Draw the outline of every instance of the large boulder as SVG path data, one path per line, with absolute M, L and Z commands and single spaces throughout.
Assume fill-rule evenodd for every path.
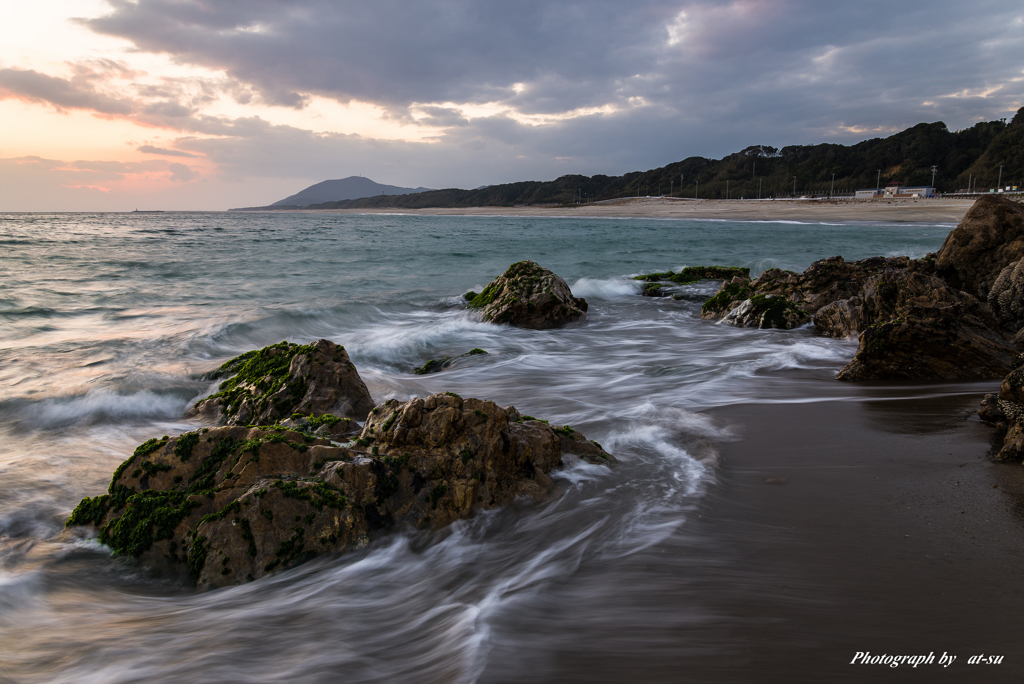
M 271 424 L 294 416 L 310 416 L 327 415 L 358 420 L 364 420 L 373 406 L 372 398 L 344 348 L 328 340 L 322 339 L 307 346 L 284 342 L 243 354 L 227 362 L 209 376 L 213 379 L 227 377 L 220 385 L 218 392 L 198 402 L 189 412 L 189 416 L 201 416 L 226 425 Z
M 346 446 L 280 426 L 254 428 L 237 426 L 205 428 L 175 437 L 149 440 L 115 471 L 107 494 L 83 500 L 67 522 L 68 526 L 94 525 L 101 541 L 117 553 L 135 557 L 151 568 L 188 575 L 199 587 L 217 587 L 251 580 L 324 553 L 345 551 L 365 544 L 375 535 L 393 527 L 437 529 L 482 508 L 502 506 L 521 496 L 538 497 L 554 488 L 548 473 L 561 464 L 563 454 L 574 454 L 595 463 L 611 464 L 615 458 L 568 426 L 557 428 L 486 400 L 464 399 L 448 392 L 406 402 L 390 400 L 372 410 L 358 440 Z
M 857 352 L 853 360 L 840 370 L 836 377 L 841 380 L 896 379 L 932 379 L 941 380 L 998 378 L 1007 372 L 1017 352 L 1002 336 L 960 305 L 940 306 L 920 306 L 908 304 L 901 308 L 901 314 L 869 326 L 861 333 Z
M 833 302 L 819 309 L 814 318 L 816 332 L 838 338 L 853 338 L 874 325 L 907 315 L 911 309 L 938 309 L 956 307 L 977 319 L 980 323 L 989 328 L 998 328 L 998 323 L 989 308 L 970 294 L 952 288 L 941 279 L 923 272 L 912 263 L 910 269 L 887 268 L 865 280 L 859 295 L 846 299 Z
M 480 310 L 483 320 L 494 323 L 533 329 L 547 329 L 556 327 L 584 318 L 588 305 L 584 299 L 574 297 L 570 289 L 563 279 L 532 261 L 528 260 L 512 264 L 503 275 L 492 281 L 479 293 L 469 293 L 465 295 L 471 308 Z
M 975 202 L 958 225 L 947 237 L 937 255 L 936 265 L 937 273 L 954 287 L 969 292 L 983 301 L 987 299 L 991 288 L 1006 267 L 1024 257 L 1024 207 L 1019 203 L 998 195 L 984 195 Z

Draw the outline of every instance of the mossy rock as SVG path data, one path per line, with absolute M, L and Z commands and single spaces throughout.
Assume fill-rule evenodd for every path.
M 217 392 L 196 404 L 190 414 L 216 417 L 221 424 L 268 424 L 284 419 L 295 413 L 306 415 L 327 414 L 363 420 L 374 403 L 344 348 L 328 340 L 320 340 L 308 345 L 298 345 L 287 341 L 249 352 L 228 361 L 208 376 L 212 378 L 227 377 L 220 385 Z
M 534 329 L 545 329 L 557 327 L 584 317 L 588 307 L 585 300 L 574 297 L 563 279 L 532 261 L 527 260 L 512 264 L 505 273 L 494 280 L 468 302 L 469 307 L 480 311 L 483 321 Z

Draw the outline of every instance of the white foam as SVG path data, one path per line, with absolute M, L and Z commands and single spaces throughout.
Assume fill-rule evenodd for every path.
M 47 399 L 40 401 L 25 408 L 23 412 L 24 416 L 47 427 L 71 424 L 99 418 L 129 419 L 136 418 L 164 418 L 171 419 L 180 417 L 189 402 L 178 396 L 158 394 L 147 389 L 130 394 L 121 394 L 105 389 L 92 389 L 82 395 Z
M 641 290 L 640 282 L 620 278 L 610 279 L 605 279 L 582 277 L 570 288 L 574 296 L 593 299 L 615 299 L 638 294 Z

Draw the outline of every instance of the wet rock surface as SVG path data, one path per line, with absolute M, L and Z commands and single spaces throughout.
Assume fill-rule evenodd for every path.
M 271 424 L 295 415 L 304 416 L 328 415 L 363 420 L 373 406 L 372 398 L 344 348 L 328 340 L 322 339 L 308 345 L 301 345 L 285 342 L 252 351 L 230 360 L 208 376 L 212 379 L 227 378 L 219 385 L 218 392 L 198 402 L 186 415 L 230 425 Z
M 511 265 L 504 274 L 487 285 L 480 294 L 468 293 L 464 295 L 471 308 L 480 310 L 482 319 L 489 322 L 533 329 L 551 329 L 582 319 L 589 307 L 584 299 L 574 297 L 570 289 L 563 279 L 532 261 L 526 260 Z
M 373 408 L 357 440 L 343 446 L 314 434 L 282 426 L 256 427 L 228 426 L 201 429 L 170 438 L 148 440 L 115 471 L 107 494 L 82 500 L 68 521 L 68 526 L 93 525 L 101 541 L 120 554 L 135 557 L 155 570 L 188 577 L 200 587 L 217 587 L 249 581 L 325 553 L 345 551 L 366 544 L 373 536 L 393 528 L 438 529 L 479 509 L 505 505 L 518 497 L 540 497 L 555 487 L 549 475 L 567 453 L 600 464 L 612 464 L 615 458 L 568 426 L 558 428 L 487 401 L 438 394 L 405 402 L 391 400 Z
M 1024 257 L 1024 206 L 1007 198 L 996 195 L 985 195 L 978 199 L 955 229 L 947 237 L 937 254 L 936 263 L 937 273 L 953 287 L 970 293 L 983 300 L 987 300 L 991 288 L 1006 267 Z

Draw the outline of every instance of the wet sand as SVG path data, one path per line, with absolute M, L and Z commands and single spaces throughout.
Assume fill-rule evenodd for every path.
M 784 221 L 857 221 L 958 223 L 973 203 L 972 199 L 829 200 L 693 200 L 673 198 L 637 198 L 574 206 L 528 207 L 487 207 L 463 208 L 306 210 L 328 213 L 428 215 L 519 216 L 558 217 L 564 216 L 602 218 L 675 218 Z
M 1024 619 L 1024 487 L 1024 466 L 997 463 L 988 455 L 993 431 L 974 416 L 980 395 L 907 400 L 736 406 L 711 412 L 722 421 L 736 424 L 743 438 L 722 446 L 722 478 L 707 500 L 692 533 L 715 541 L 710 547 L 731 548 L 727 573 L 707 575 L 710 613 L 729 616 L 724 642 L 736 646 L 731 658 L 696 658 L 694 670 L 714 681 L 808 682 L 823 681 L 1022 681 L 1024 665 L 1018 630 Z M 849 664 L 859 650 L 878 654 L 953 654 L 958 657 L 949 668 L 925 664 L 917 668 Z M 1002 665 L 968 665 L 968 657 L 981 654 L 1006 656 Z

